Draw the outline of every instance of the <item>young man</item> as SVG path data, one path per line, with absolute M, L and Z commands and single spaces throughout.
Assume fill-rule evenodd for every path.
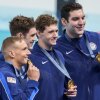
M 22 37 L 24 38 L 27 44 L 29 49 L 32 49 L 34 41 L 35 41 L 36 37 L 36 32 L 37 32 L 35 27 L 35 23 L 33 18 L 22 16 L 16 16 L 10 21 L 9 25 L 11 36 L 15 36 Z M 2 56 L 2 53 L 0 53 L 0 60 L 4 60 Z
M 33 47 L 33 44 L 36 38 L 36 32 L 37 32 L 35 27 L 35 23 L 33 18 L 22 16 L 16 16 L 10 21 L 9 25 L 11 36 L 15 36 L 22 37 L 24 38 L 26 43 L 27 43 L 28 47 L 29 50 L 30 48 L 30 51 Z M 23 78 L 26 77 L 24 74 L 27 70 L 26 66 L 25 69 L 23 66 L 21 72 L 23 75 L 24 76 L 20 76 Z M 3 61 L 4 61 L 4 58 L 1 52 L 0 55 L 0 62 Z
M 24 40 L 24 39 L 17 37 L 10 37 L 6 38 L 3 42 L 2 47 L 2 52 L 4 56 L 5 60 L 6 61 L 1 64 L 0 62 L 0 75 L 4 76 L 3 77 L 3 80 L 0 81 L 0 98 L 3 100 L 8 100 L 5 98 L 7 98 L 6 96 L 8 96 L 8 97 L 9 100 L 33 100 L 35 95 L 37 94 L 38 90 L 38 82 L 40 74 L 38 69 L 31 63 L 28 64 L 28 69 L 27 74 L 28 80 L 21 79 L 19 73 L 19 71 L 24 64 L 27 64 L 28 60 L 28 55 L 30 54 L 30 50 L 29 52 L 28 47 L 25 41 Z M 8 93 L 6 90 L 7 90 L 7 86 L 8 86 L 9 92 L 10 90 L 9 94 Z M 5 87 L 4 80 L 7 85 L 6 85 Z M 11 96 L 9 96 L 7 95 L 10 95 Z
M 35 27 L 35 23 L 33 18 L 22 16 L 17 16 L 15 17 L 11 20 L 9 26 L 12 37 L 13 36 L 25 37 L 24 38 L 27 44 L 29 49 L 32 49 L 33 44 L 36 38 L 36 32 L 37 32 Z
M 36 20 L 36 26 L 38 38 L 38 42 L 35 44 L 33 49 L 32 52 L 33 55 L 30 56 L 31 61 L 40 69 L 40 73 L 41 73 L 39 81 L 40 85 L 39 84 L 39 89 L 40 89 L 37 96 L 36 96 L 35 100 L 63 100 L 64 88 L 65 75 L 56 67 L 59 67 L 59 65 L 62 70 L 62 65 L 60 64 L 64 64 L 64 59 L 61 53 L 53 48 L 54 45 L 56 45 L 56 41 L 58 37 L 58 31 L 57 24 L 57 20 L 53 17 L 49 15 L 47 15 L 43 14 L 45 15 L 40 15 Z M 68 95 L 69 97 L 73 96 L 72 97 L 76 96 L 77 92 L 76 93 L 76 88 L 74 85 L 72 89 L 69 89 Z M 67 85 L 67 82 L 66 83 Z
M 61 51 L 65 59 L 66 68 L 67 68 L 72 78 L 76 84 L 77 86 L 77 90 L 78 92 L 76 97 L 72 99 L 79 100 L 89 100 L 87 99 L 94 100 L 99 100 L 100 98 L 100 90 L 100 80 L 98 80 L 100 74 L 99 70 L 100 64 L 95 60 L 96 56 L 100 50 L 100 38 L 99 34 L 98 34 L 94 32 L 85 31 L 84 29 L 85 25 L 85 14 L 84 14 L 82 6 L 78 3 L 69 3 L 65 5 L 64 5 L 61 11 L 61 19 L 62 25 L 63 25 L 65 29 L 64 32 L 60 38 L 58 39 L 57 44 L 56 46 L 57 50 Z M 99 98 L 99 99 L 93 99 L 95 98 Z M 98 67 L 98 70 L 97 68 Z

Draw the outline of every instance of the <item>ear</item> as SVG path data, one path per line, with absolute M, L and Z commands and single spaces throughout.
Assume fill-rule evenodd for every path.
M 67 25 L 67 20 L 64 18 L 62 18 L 61 21 L 62 25 L 65 26 Z
M 37 34 L 36 34 L 38 38 L 40 38 L 41 32 L 37 30 Z
M 12 58 L 16 57 L 15 56 L 15 52 L 12 50 L 8 52 L 8 55 Z
M 24 36 L 20 31 L 19 34 L 18 32 L 16 36 L 24 38 Z

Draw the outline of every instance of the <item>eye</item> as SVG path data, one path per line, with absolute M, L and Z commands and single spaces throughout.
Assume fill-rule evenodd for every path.
M 21 50 L 27 50 L 28 48 L 29 47 L 25 47 Z
M 35 33 L 30 36 L 33 37 L 37 34 Z
M 72 20 L 75 21 L 79 20 L 79 18 L 77 17 L 73 17 Z
M 85 18 L 85 16 L 83 16 L 82 19 L 83 21 Z
M 55 31 L 58 32 L 58 29 Z
M 58 32 L 58 28 L 57 30 L 52 30 L 47 33 L 49 33 Z

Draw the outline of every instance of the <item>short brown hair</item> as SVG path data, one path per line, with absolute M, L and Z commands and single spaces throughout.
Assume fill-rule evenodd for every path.
M 15 17 L 11 20 L 9 25 L 11 34 L 12 36 L 16 36 L 18 32 L 19 33 L 20 32 L 25 36 L 28 31 L 33 27 L 35 27 L 35 23 L 33 18 L 31 18 L 23 16 L 19 15 L 21 16 L 17 16 Z
M 42 14 L 44 15 L 41 15 L 37 18 L 35 23 L 36 27 L 36 29 L 40 31 L 41 32 L 43 32 L 44 31 L 46 26 L 50 26 L 52 24 L 57 24 L 57 20 L 53 17 L 52 16 L 47 14 Z

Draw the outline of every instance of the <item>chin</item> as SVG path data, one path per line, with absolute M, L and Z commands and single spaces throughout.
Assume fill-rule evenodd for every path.
M 27 64 L 27 60 L 25 60 L 24 59 L 23 64 Z
M 83 35 L 84 31 L 79 31 L 81 32 L 77 32 L 78 35 Z
M 52 47 L 54 45 L 56 45 L 56 43 L 52 43 Z

